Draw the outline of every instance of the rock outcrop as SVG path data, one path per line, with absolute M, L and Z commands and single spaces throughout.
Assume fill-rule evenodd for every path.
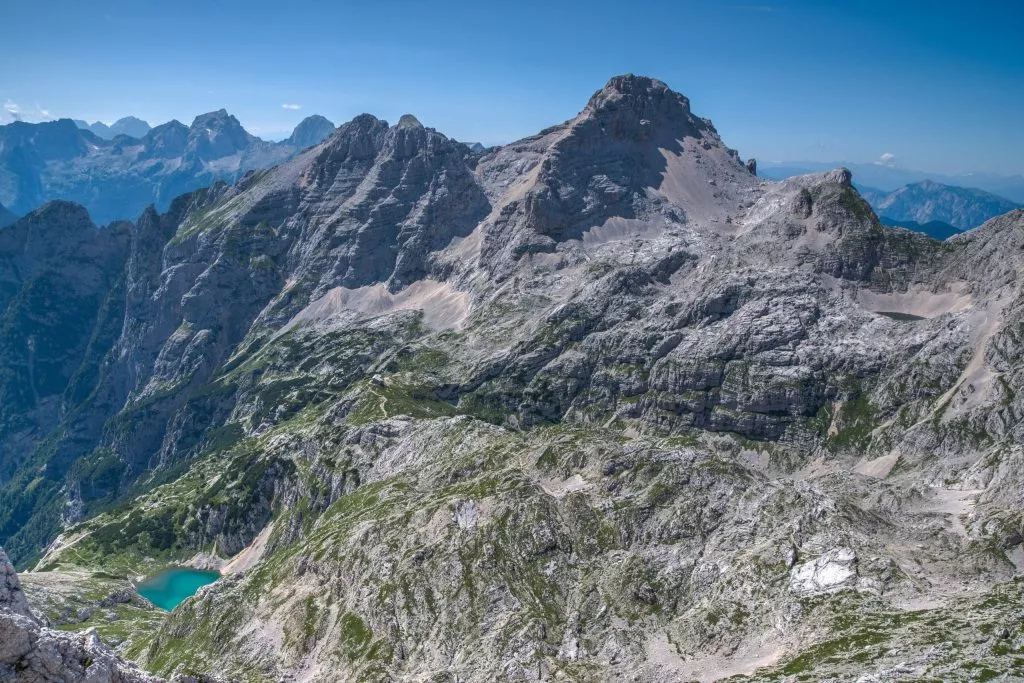
M 34 620 L 36 619 L 32 614 L 17 574 L 3 550 L 0 548 L 0 609 L 9 612 Z
M 94 631 L 77 634 L 58 632 L 43 626 L 30 610 L 16 573 L 4 552 L 0 549 L 0 681 L 15 681 L 27 683 L 44 683 L 60 681 L 66 683 L 160 683 L 161 679 L 145 673 L 138 668 L 123 661 L 102 643 Z
M 790 589 L 799 595 L 810 595 L 854 586 L 857 576 L 857 556 L 855 550 L 848 548 L 840 548 L 831 550 L 820 556 L 794 567 L 790 579 Z

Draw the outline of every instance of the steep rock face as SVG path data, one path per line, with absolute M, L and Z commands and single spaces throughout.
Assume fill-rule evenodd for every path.
M 0 526 L 6 539 L 19 530 L 29 535 L 28 545 L 38 544 L 40 530 L 25 528 L 35 504 L 52 499 L 74 461 L 84 453 L 82 447 L 65 453 L 44 438 L 70 416 L 90 413 L 85 407 L 102 373 L 102 362 L 118 333 L 123 315 L 123 271 L 132 226 L 118 223 L 105 229 L 96 228 L 83 208 L 73 204 L 53 202 L 0 231 L 0 353 L 3 359 L 0 387 L 0 496 L 3 503 Z M 13 548 L 26 547 L 15 541 Z
M 318 681 L 458 675 L 460 680 L 613 679 L 635 675 L 663 681 L 742 673 L 777 664 L 776 677 L 800 674 L 807 658 L 840 677 L 866 669 L 862 633 L 901 635 L 908 605 L 939 605 L 920 623 L 943 623 L 957 604 L 979 605 L 978 624 L 1015 614 L 996 599 L 1015 590 L 1021 547 L 1019 342 L 1022 213 L 1011 213 L 946 244 L 881 225 L 842 169 L 768 184 L 755 178 L 681 96 L 654 79 L 625 75 L 611 80 L 571 121 L 481 155 L 405 116 L 394 126 L 364 114 L 283 165 L 179 198 L 164 215 L 148 210 L 133 232 L 124 272 L 123 320 L 90 399 L 102 421 L 62 422 L 56 452 L 83 454 L 54 497 L 69 525 L 38 565 L 51 572 L 109 565 L 137 574 L 184 561 L 224 567 L 226 576 L 168 615 L 134 654 L 161 675 L 184 666 L 273 681 L 287 674 Z M 1011 667 L 1009 650 L 971 646 L 929 658 L 924 635 L 907 656 L 936 678 L 975 667 Z M 29 508 L 31 523 L 57 531 L 49 510 Z M 875 647 L 880 667 L 901 654 Z
M 357 287 L 383 281 L 393 292 L 430 275 L 429 255 L 448 245 L 453 239 L 467 236 L 490 208 L 466 163 L 468 148 L 420 125 L 413 117 L 405 117 L 391 129 L 383 122 L 365 115 L 341 127 L 325 145 L 299 182 L 307 185 L 297 216 L 289 218 L 290 225 L 305 224 L 288 257 L 299 282 L 311 286 L 315 296 L 334 286 Z
M 35 620 L 35 618 L 30 609 L 16 572 L 2 549 L 0 549 L 0 609 Z

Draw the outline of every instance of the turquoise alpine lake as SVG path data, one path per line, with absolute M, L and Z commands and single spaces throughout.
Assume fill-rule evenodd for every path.
M 203 586 L 212 583 L 221 577 L 218 571 L 205 571 L 179 567 L 163 571 L 147 579 L 137 586 L 138 593 L 158 607 L 168 611 L 172 610 L 183 601 L 194 594 Z

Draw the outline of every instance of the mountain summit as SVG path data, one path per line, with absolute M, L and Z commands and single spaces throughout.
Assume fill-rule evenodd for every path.
M 614 77 L 588 100 L 585 112 L 597 115 L 605 115 L 622 110 L 627 110 L 644 120 L 680 120 L 690 116 L 689 101 L 685 96 L 672 90 L 663 82 L 652 78 L 628 74 Z
M 234 116 L 223 109 L 197 116 L 190 127 L 184 155 L 188 158 L 203 161 L 212 161 L 244 151 L 260 141 L 245 130 Z
M 286 142 L 298 149 L 303 149 L 319 143 L 328 137 L 335 129 L 335 125 L 323 116 L 315 115 L 304 118 L 297 126 Z

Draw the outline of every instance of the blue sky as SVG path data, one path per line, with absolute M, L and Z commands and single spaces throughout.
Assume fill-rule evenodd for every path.
M 885 157 L 888 163 L 938 172 L 1024 173 L 1024 50 L 1021 46 L 1024 2 L 1013 0 L 958 2 L 905 0 L 832 2 L 803 0 L 590 1 L 362 2 L 249 2 L 1 0 L 5 42 L 0 57 L 0 116 L 18 115 L 30 121 L 48 116 L 110 121 L 130 113 L 157 124 L 175 117 L 187 123 L 198 113 L 225 107 L 256 135 L 279 138 L 304 116 L 318 112 L 339 123 L 365 111 L 394 122 L 406 111 L 454 138 L 492 143 L 507 142 L 573 116 L 610 76 L 628 71 L 656 76 L 690 97 L 694 112 L 712 119 L 728 144 L 747 156 L 768 160 L 872 161 Z

